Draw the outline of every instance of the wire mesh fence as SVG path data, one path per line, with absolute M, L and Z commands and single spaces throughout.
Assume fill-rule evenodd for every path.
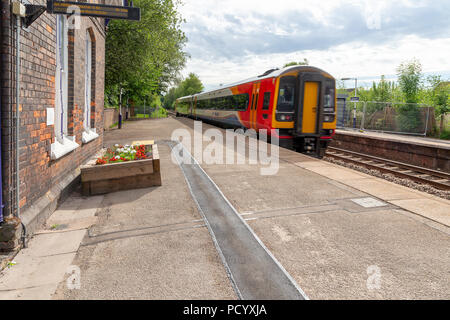
M 151 118 L 151 114 L 156 111 L 156 108 L 154 108 L 147 106 L 134 106 L 134 117 L 137 118 Z
M 416 135 L 425 135 L 431 130 L 434 116 L 434 108 L 422 104 L 388 102 L 361 102 L 348 102 L 342 105 L 345 109 L 338 111 L 338 118 L 337 125 L 341 128 L 350 128 L 362 130 L 367 130 L 394 133 Z

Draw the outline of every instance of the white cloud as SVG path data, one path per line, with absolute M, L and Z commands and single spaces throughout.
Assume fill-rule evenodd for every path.
M 189 38 L 187 50 L 191 55 L 183 74 L 194 72 L 198 74 L 207 88 L 240 80 L 260 74 L 268 69 L 281 66 L 287 62 L 308 58 L 310 64 L 323 69 L 338 77 L 378 77 L 382 74 L 395 74 L 395 69 L 401 62 L 416 57 L 422 62 L 424 71 L 429 72 L 450 71 L 450 62 L 448 56 L 450 49 L 450 24 L 447 13 L 450 6 L 446 0 L 440 1 L 403 0 L 395 2 L 386 0 L 321 0 L 280 0 L 276 1 L 250 0 L 231 0 L 223 1 L 187 0 L 181 9 L 181 15 L 188 21 L 183 27 Z

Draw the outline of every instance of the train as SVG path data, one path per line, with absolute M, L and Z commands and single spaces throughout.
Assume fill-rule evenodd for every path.
M 336 125 L 336 79 L 328 73 L 318 68 L 311 66 L 291 66 L 280 69 L 271 69 L 255 77 L 227 85 L 223 85 L 216 89 L 192 95 L 179 98 L 175 101 L 175 108 L 176 116 L 184 116 L 227 128 L 254 129 L 257 133 L 262 129 L 266 129 L 270 139 L 271 129 L 278 129 L 273 134 L 277 135 L 280 146 L 320 158 L 322 158 L 335 133 Z

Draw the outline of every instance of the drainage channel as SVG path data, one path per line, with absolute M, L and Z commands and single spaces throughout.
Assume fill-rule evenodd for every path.
M 270 252 L 223 194 L 217 186 L 185 148 L 181 143 L 171 142 L 169 144 L 181 168 L 193 198 L 207 226 L 219 254 L 223 262 L 233 286 L 239 298 L 247 300 L 304 300 L 308 299 L 306 295 L 294 280 Z M 178 154 L 180 150 L 190 156 L 191 164 L 184 163 Z M 178 145 L 177 150 L 173 149 Z

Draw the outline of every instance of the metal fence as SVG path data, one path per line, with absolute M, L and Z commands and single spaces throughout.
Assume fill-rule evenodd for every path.
M 361 130 L 367 130 L 394 133 L 426 136 L 428 132 L 432 129 L 432 125 L 434 120 L 434 108 L 423 104 L 400 103 L 392 102 L 347 102 L 338 104 L 338 115 L 337 124 L 338 128 L 349 128 Z
M 139 118 L 150 118 L 150 115 L 157 109 L 147 106 L 134 106 L 134 117 Z

